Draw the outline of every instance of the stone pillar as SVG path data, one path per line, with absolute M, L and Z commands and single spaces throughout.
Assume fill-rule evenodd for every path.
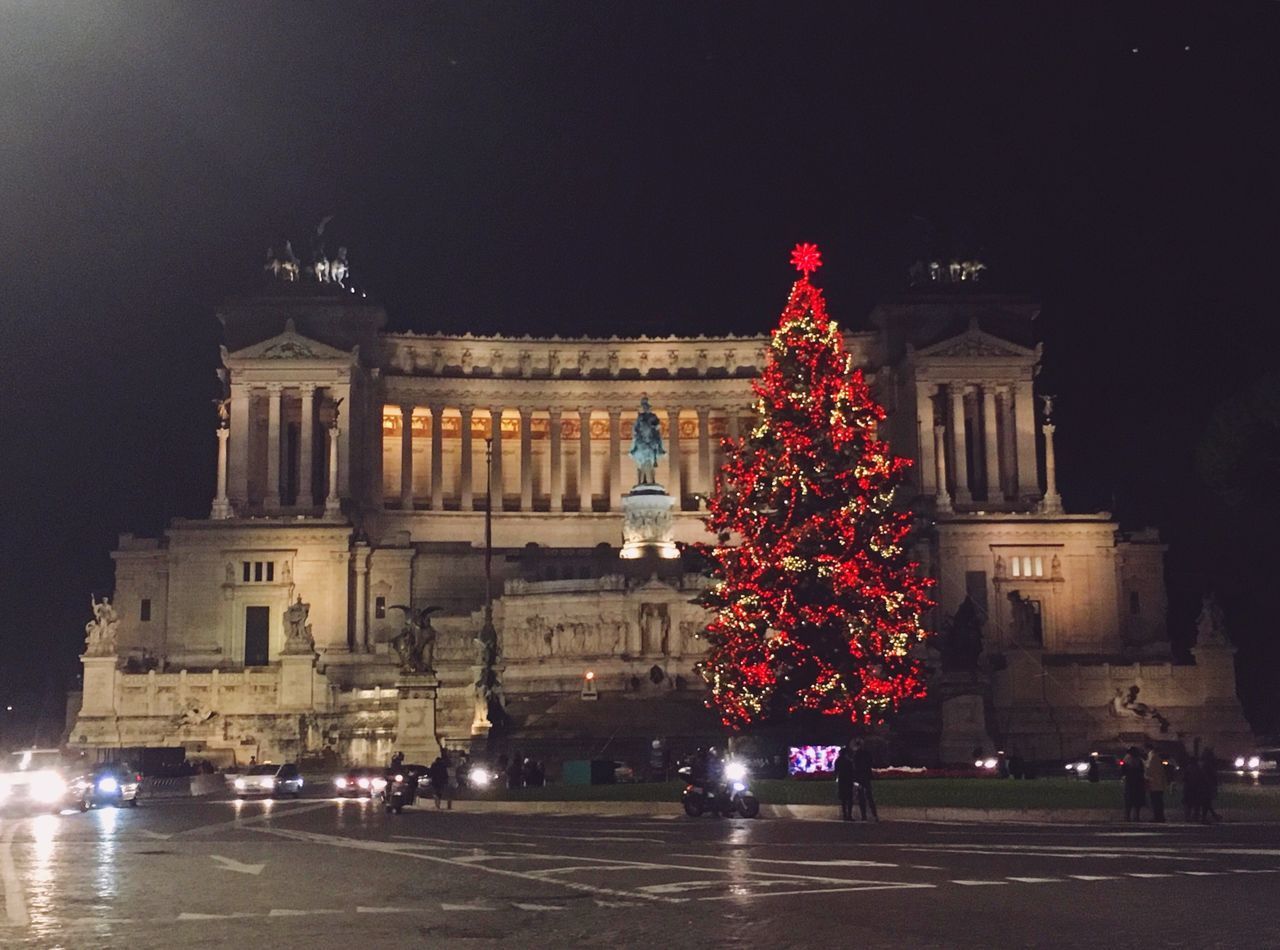
M 339 473 L 339 444 L 340 430 L 336 422 L 329 430 L 328 473 L 329 492 L 326 498 L 324 514 L 326 518 L 339 518 L 341 514 L 338 479 Z
M 918 382 L 916 388 L 916 404 L 919 453 L 918 464 L 918 482 L 921 496 L 938 495 L 937 466 L 935 452 L 936 440 L 933 398 L 934 384 Z M 945 492 L 945 482 L 941 487 Z M 941 451 L 945 452 L 945 443 Z
M 503 482 L 502 443 L 501 425 L 502 415 L 502 408 L 490 408 L 491 432 L 493 511 L 505 511 L 505 502 Z
M 298 470 L 298 496 L 294 503 L 301 507 L 310 508 L 314 506 L 314 495 L 312 481 L 314 454 L 313 440 L 314 420 L 315 384 L 306 383 L 300 386 L 301 413 Z
M 532 449 L 532 428 L 531 424 L 533 411 L 531 407 L 521 407 L 519 411 L 520 417 L 520 511 L 528 512 L 533 510 L 533 472 Z
M 675 510 L 682 510 L 683 504 L 683 490 L 680 464 L 681 460 L 679 426 L 679 409 L 668 409 L 668 447 L 669 481 L 668 492 L 675 500 Z
M 248 501 L 249 441 L 251 426 L 250 414 L 251 406 L 251 393 L 248 387 L 233 385 L 231 399 L 230 439 L 228 464 L 229 468 L 229 499 L 234 507 L 244 508 Z
M 608 447 L 609 511 L 616 512 L 621 511 L 622 493 L 622 472 L 620 439 L 621 417 L 621 409 L 608 409 L 609 426 Z
M 1017 466 L 1017 495 L 1024 503 L 1033 503 L 1040 497 L 1039 486 L 1039 476 L 1036 455 L 1035 417 L 1033 387 L 1030 379 L 1015 383 L 1013 405 Z
M 434 403 L 430 408 L 431 414 L 431 485 L 430 506 L 433 511 L 440 511 L 443 507 L 443 406 Z
M 710 439 L 710 408 L 703 406 L 696 409 L 698 421 L 698 459 L 699 473 L 697 491 L 705 497 L 709 497 L 711 493 L 712 481 Z
M 412 420 L 414 407 L 411 403 L 400 406 L 402 428 L 401 437 L 401 480 L 400 493 L 401 501 L 400 506 L 402 510 L 413 510 L 413 443 Z
M 561 512 L 563 508 L 562 433 L 561 409 L 553 407 L 549 411 L 550 473 L 549 505 L 552 512 Z
M 955 488 L 953 497 L 956 504 L 969 504 L 972 500 L 968 482 L 967 443 L 965 425 L 965 396 L 963 384 L 953 383 L 948 386 L 951 405 L 951 413 L 953 460 L 954 465 L 952 477 Z
M 355 627 L 353 639 L 356 652 L 373 652 L 372 645 L 369 641 L 368 604 L 368 582 L 370 546 L 362 541 L 354 545 L 352 560 L 354 572 L 354 619 Z
M 728 419 L 727 423 L 728 437 L 735 442 L 740 439 L 740 415 L 739 410 L 735 407 L 728 410 Z
M 997 502 L 1003 500 L 1000 475 L 996 390 L 990 383 L 983 385 L 981 391 L 983 422 L 983 441 L 985 452 L 985 464 L 986 498 L 988 502 Z
M 280 490 L 281 472 L 280 468 L 281 456 L 281 441 L 280 437 L 282 398 L 282 385 L 273 383 L 268 385 L 268 424 L 267 467 L 264 506 L 268 512 L 278 511 L 281 504 Z
M 937 511 L 941 513 L 949 513 L 953 510 L 950 496 L 947 490 L 946 461 L 945 426 L 939 424 L 934 426 L 933 444 L 934 448 L 933 454 L 936 465 L 935 476 L 936 486 L 935 503 Z
M 80 715 L 84 717 L 112 716 L 115 712 L 114 702 L 117 671 L 117 657 L 113 655 L 105 656 L 81 656 L 81 662 L 83 666 L 82 695 Z
M 592 512 L 591 420 L 591 411 L 579 409 L 580 420 L 579 477 L 579 495 L 580 499 L 579 508 L 582 512 Z
M 432 675 L 403 675 L 397 683 L 398 701 L 395 746 L 412 762 L 432 762 L 440 753 L 440 746 L 436 734 L 436 697 L 439 681 Z
M 1056 479 L 1056 465 L 1054 443 L 1055 426 L 1050 421 L 1046 421 L 1043 425 L 1042 429 L 1045 441 L 1045 468 L 1046 486 L 1045 493 L 1039 507 L 1040 512 L 1047 514 L 1059 514 L 1064 513 L 1061 498 L 1057 490 Z
M 461 407 L 460 412 L 460 443 L 461 447 L 460 468 L 460 511 L 472 511 L 474 507 L 473 496 L 473 437 L 472 433 L 473 411 L 472 407 Z
M 218 447 L 217 452 L 216 494 L 212 505 L 210 518 L 216 520 L 228 519 L 232 517 L 232 510 L 227 495 L 227 474 L 228 444 L 230 433 L 228 428 L 220 426 L 217 430 Z

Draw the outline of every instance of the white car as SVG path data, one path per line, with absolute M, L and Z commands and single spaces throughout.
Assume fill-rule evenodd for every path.
M 36 809 L 58 812 L 68 803 L 70 785 L 67 776 L 67 764 L 63 753 L 57 749 L 29 749 L 12 753 L 0 767 L 0 807 Z
M 296 764 L 288 763 L 280 765 L 267 763 L 249 767 L 231 781 L 232 788 L 237 798 L 256 796 L 270 797 L 283 796 L 299 797 L 303 786 L 303 779 Z
M 1267 748 L 1255 750 L 1247 754 L 1236 757 L 1233 762 L 1234 769 L 1238 775 L 1259 779 L 1266 777 L 1273 778 L 1280 776 L 1280 748 Z

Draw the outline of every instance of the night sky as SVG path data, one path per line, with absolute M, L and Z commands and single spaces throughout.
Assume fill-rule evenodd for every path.
M 0 739 L 16 738 L 39 713 L 54 716 L 74 675 L 91 591 L 110 593 L 115 534 L 158 532 L 172 516 L 206 516 L 214 486 L 215 303 L 246 286 L 281 232 L 305 249 L 310 226 L 329 213 L 361 287 L 386 304 L 393 329 L 553 333 L 766 332 L 777 318 L 793 275 L 785 259 L 796 240 L 818 241 L 827 264 L 818 276 L 838 320 L 861 328 L 875 299 L 898 290 L 925 233 L 938 251 L 980 252 L 995 288 L 1032 293 L 1043 301 L 1044 387 L 1056 393 L 1060 484 L 1069 510 L 1115 509 L 1125 526 L 1158 525 L 1171 543 L 1168 571 L 1174 637 L 1185 645 L 1204 589 L 1221 590 L 1241 653 L 1246 708 L 1260 729 L 1276 731 L 1279 650 L 1272 604 L 1280 508 L 1275 487 L 1280 402 L 1249 401 L 1277 383 L 1270 348 L 1280 254 L 1280 4 L 1010 4 L 605 2 L 380 4 L 0 3 L 0 365 L 3 369 L 0 487 L 0 709 L 12 702 Z M 1241 444 L 1240 430 L 1257 443 L 1216 470 L 1235 492 L 1229 506 L 1195 464 Z

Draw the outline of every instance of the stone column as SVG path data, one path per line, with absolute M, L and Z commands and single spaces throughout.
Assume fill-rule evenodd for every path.
M 328 474 L 329 490 L 325 505 L 325 518 L 337 518 L 341 516 L 338 479 L 339 473 L 339 444 L 340 430 L 336 422 L 329 430 Z
M 698 421 L 698 459 L 699 473 L 697 485 L 697 491 L 704 496 L 709 497 L 711 493 L 712 476 L 711 467 L 710 434 L 710 408 L 703 406 L 696 409 Z
M 460 468 L 460 511 L 472 511 L 474 507 L 473 496 L 473 438 L 472 434 L 473 412 L 472 407 L 460 407 L 460 443 L 461 447 Z
M 232 517 L 231 506 L 227 496 L 227 474 L 228 444 L 230 433 L 228 428 L 221 426 L 217 430 L 218 447 L 217 452 L 216 494 L 212 505 L 210 518 L 216 520 L 223 520 Z
M 505 511 L 505 501 L 503 483 L 502 444 L 501 424 L 502 408 L 490 408 L 491 430 L 493 505 L 493 511 Z
M 1032 382 L 1028 379 L 1015 382 L 1013 405 L 1017 466 L 1017 496 L 1026 503 L 1033 503 L 1040 497 L 1039 486 L 1039 477 L 1036 454 L 1035 419 L 1034 399 Z
M 739 410 L 735 407 L 728 410 L 728 419 L 727 423 L 728 435 L 730 439 L 736 441 L 740 439 L 740 415 Z
M 937 466 L 935 448 L 938 444 L 935 434 L 936 425 L 934 416 L 933 395 L 935 386 L 931 383 L 918 382 L 916 388 L 916 402 L 919 452 L 918 465 L 918 482 L 921 495 L 925 496 L 938 494 Z M 945 482 L 940 486 L 945 492 Z M 946 452 L 944 443 L 941 451 Z
M 1003 501 L 1000 476 L 996 392 L 995 387 L 988 383 L 982 386 L 981 394 L 983 417 L 983 441 L 985 453 L 986 498 L 988 502 Z
M 608 447 L 609 485 L 609 511 L 616 512 L 621 511 L 622 489 L 622 473 L 620 443 L 621 409 L 608 409 L 609 425 Z
M 550 473 L 549 506 L 551 512 L 561 512 L 563 507 L 562 434 L 561 409 L 553 407 L 549 411 Z
M 1047 419 L 1042 427 L 1045 443 L 1045 467 L 1046 487 L 1044 496 L 1038 509 L 1044 514 L 1059 514 L 1064 513 L 1061 498 L 1057 490 L 1056 479 L 1056 466 L 1054 442 L 1055 425 Z
M 413 404 L 405 404 L 400 407 L 402 431 L 401 436 L 401 480 L 400 493 L 401 501 L 400 506 L 402 510 L 413 510 L 413 443 L 412 420 L 414 408 Z
M 251 393 L 248 387 L 243 385 L 233 385 L 231 399 L 230 439 L 228 464 L 229 468 L 229 499 L 233 506 L 244 507 L 248 501 L 248 488 Z
M 370 545 L 360 542 L 353 547 L 352 560 L 354 571 L 354 619 L 355 623 L 354 638 L 356 652 L 373 652 L 372 645 L 369 641 L 368 604 L 368 581 Z
M 580 419 L 579 482 L 580 512 L 592 512 L 591 430 L 591 410 L 579 410 Z
M 683 510 L 683 490 L 680 464 L 681 460 L 679 426 L 679 409 L 668 409 L 668 428 L 669 432 L 668 443 L 669 477 L 668 493 L 675 499 L 675 510 Z
M 264 506 L 268 512 L 278 511 L 281 504 L 280 489 L 281 473 L 280 469 L 281 455 L 281 443 L 280 434 L 281 424 L 282 390 L 281 384 L 273 383 L 268 385 L 268 432 L 266 490 L 264 498 Z
M 531 424 L 533 411 L 531 407 L 521 407 L 519 411 L 520 417 L 520 511 L 528 512 L 533 510 L 533 483 L 532 438 Z
M 946 461 L 945 426 L 939 424 L 934 426 L 933 444 L 934 448 L 933 454 L 936 464 L 935 476 L 936 480 L 935 506 L 937 511 L 941 513 L 949 513 L 953 510 L 951 499 L 946 487 Z
M 438 404 L 434 404 L 430 407 L 431 415 L 431 485 L 430 506 L 433 511 L 440 511 L 443 507 L 443 432 L 442 427 L 444 407 Z
M 965 425 L 965 388 L 963 384 L 953 383 L 948 386 L 951 405 L 951 413 L 953 456 L 954 468 L 952 477 L 955 488 L 954 501 L 958 504 L 969 504 L 972 500 L 968 482 L 967 443 Z
M 312 480 L 314 457 L 313 439 L 314 421 L 315 384 L 305 383 L 300 386 L 301 416 L 299 445 L 298 494 L 295 504 L 301 507 L 311 508 L 314 504 Z

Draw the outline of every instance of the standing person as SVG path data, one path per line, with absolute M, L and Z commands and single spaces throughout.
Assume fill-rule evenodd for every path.
M 1215 757 L 1212 749 L 1206 748 L 1202 753 L 1200 765 L 1202 791 L 1200 798 L 1203 811 L 1202 818 L 1204 823 L 1218 822 L 1222 819 L 1213 806 L 1218 788 L 1218 777 Z
M 1182 792 L 1184 809 L 1184 818 L 1189 823 L 1202 821 L 1204 811 L 1203 806 L 1203 778 L 1198 757 L 1193 755 L 1186 758 L 1183 770 Z
M 1122 761 L 1121 770 L 1123 785 L 1125 821 L 1140 821 L 1142 809 L 1145 803 L 1146 791 L 1144 769 L 1139 750 L 1135 747 L 1130 747 Z
M 841 818 L 845 821 L 853 821 L 853 807 L 855 788 L 853 758 L 847 745 L 841 749 L 835 761 L 834 768 L 838 797 L 841 809 Z
M 857 784 L 857 794 L 858 804 L 862 820 L 867 821 L 868 808 L 873 820 L 878 821 L 878 813 L 872 790 L 872 759 L 862 740 L 857 740 L 852 758 L 854 780 Z
M 390 766 L 391 770 L 396 771 L 402 769 L 405 757 L 403 752 L 397 750 L 390 759 Z
M 1151 743 L 1146 745 L 1147 753 L 1145 771 L 1145 777 L 1146 787 L 1150 800 L 1153 821 L 1159 823 L 1165 823 L 1164 795 L 1168 786 L 1168 778 L 1164 763 L 1160 756 Z
M 517 789 L 521 788 L 522 782 L 523 759 L 517 751 L 512 756 L 509 764 L 507 768 L 507 781 L 508 789 Z
M 452 808 L 452 795 L 447 758 L 447 753 L 443 752 L 432 763 L 428 772 L 432 788 L 436 809 L 440 810 L 442 801 L 447 801 L 449 810 Z

